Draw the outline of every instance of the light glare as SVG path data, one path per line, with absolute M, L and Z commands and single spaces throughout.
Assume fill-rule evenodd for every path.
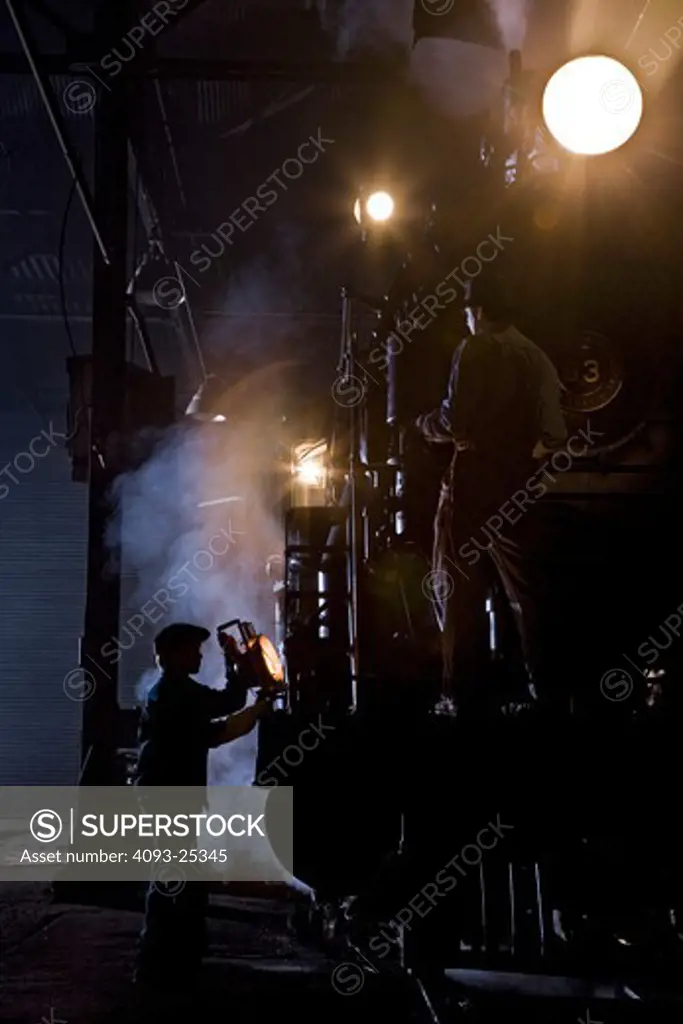
M 318 457 L 312 457 L 305 459 L 296 466 L 295 471 L 301 483 L 315 487 L 323 486 L 325 482 L 325 464 L 323 459 Z
M 324 440 L 314 443 L 306 442 L 297 446 L 293 452 L 292 471 L 300 484 L 312 488 L 324 488 L 327 480 L 327 459 L 328 449 L 327 444 Z
M 282 683 L 284 680 L 284 668 L 275 648 L 272 642 L 266 636 L 260 635 L 259 642 L 264 663 L 268 672 L 275 683 Z
M 643 92 L 635 76 L 620 62 L 610 57 L 593 55 L 572 60 L 556 71 L 547 84 L 543 99 L 543 114 L 547 127 L 558 143 L 567 150 L 578 155 L 602 155 L 620 148 L 634 135 L 641 121 L 643 110 Z
M 393 198 L 387 192 L 379 191 L 369 196 L 366 205 L 366 209 L 369 217 L 376 222 L 386 222 L 393 214 L 395 206 Z

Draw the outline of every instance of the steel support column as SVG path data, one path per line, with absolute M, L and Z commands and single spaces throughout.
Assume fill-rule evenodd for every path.
M 83 705 L 82 760 L 81 784 L 102 785 L 115 781 L 115 757 L 118 710 L 118 666 L 102 655 L 104 644 L 118 636 L 120 601 L 120 552 L 109 549 L 104 541 L 111 509 L 109 499 L 111 485 L 123 469 L 121 440 L 124 428 L 126 311 L 128 274 L 127 259 L 128 185 L 128 84 L 123 77 L 100 91 L 96 111 L 95 167 L 95 218 L 101 228 L 110 261 L 106 263 L 96 245 L 93 271 L 91 432 L 87 588 L 84 633 L 81 664 L 96 679 L 93 694 Z M 111 38 L 131 22 L 128 0 L 119 0 L 102 6 L 102 38 Z

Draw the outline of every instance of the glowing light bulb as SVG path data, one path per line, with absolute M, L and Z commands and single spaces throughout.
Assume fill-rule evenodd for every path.
M 366 210 L 369 217 L 376 222 L 385 222 L 394 214 L 395 204 L 393 199 L 387 192 L 379 191 L 370 195 L 366 203 Z
M 322 486 L 325 481 L 325 466 L 322 460 L 314 458 L 310 458 L 303 461 L 296 469 L 297 475 L 302 483 L 311 486 Z
M 543 99 L 543 115 L 548 129 L 559 144 L 568 151 L 581 155 L 602 155 L 620 148 L 633 136 L 639 127 L 643 112 L 643 92 L 635 76 L 620 62 L 610 57 L 594 55 L 578 58 L 569 62 L 556 71 L 547 84 Z

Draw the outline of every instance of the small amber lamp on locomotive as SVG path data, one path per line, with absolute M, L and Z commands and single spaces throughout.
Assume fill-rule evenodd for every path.
M 382 190 L 376 190 L 359 195 L 355 201 L 353 211 L 356 222 L 362 227 L 384 224 L 391 220 L 395 212 L 396 206 L 395 200 L 389 192 Z
M 217 639 L 227 659 L 231 660 L 236 670 L 250 688 L 266 691 L 273 697 L 279 694 L 285 689 L 285 673 L 284 666 L 273 643 L 267 636 L 257 633 L 252 623 L 234 619 L 217 627 Z M 236 636 L 230 631 L 236 631 Z
M 294 507 L 302 507 L 321 506 L 326 504 L 326 498 L 328 478 L 328 446 L 325 440 L 303 442 L 293 448 L 291 462 L 291 468 L 293 483 L 292 503 Z

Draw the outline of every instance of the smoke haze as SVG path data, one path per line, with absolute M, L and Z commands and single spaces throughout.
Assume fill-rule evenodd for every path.
M 272 595 L 264 569 L 268 558 L 283 551 L 282 527 L 275 510 L 272 477 L 278 433 L 274 426 L 274 395 L 263 391 L 263 372 L 230 390 L 227 403 L 229 419 L 224 423 L 184 423 L 170 430 L 160 441 L 152 457 L 139 470 L 120 477 L 116 489 L 118 511 L 110 529 L 110 539 L 121 538 L 123 571 L 137 579 L 136 595 L 127 602 L 154 623 L 139 642 L 149 652 L 153 634 L 173 621 L 190 621 L 213 629 L 220 623 L 237 617 L 255 622 L 256 628 L 272 634 Z M 257 731 L 210 754 L 210 782 L 239 785 L 252 782 Z M 204 646 L 204 661 L 198 678 L 207 685 L 221 686 L 225 677 L 223 659 L 215 639 Z M 137 695 L 140 699 L 159 674 L 149 668 L 139 682 Z M 132 632 L 124 623 L 120 644 Z
M 500 34 L 502 51 L 446 38 L 421 39 L 410 54 L 411 73 L 429 99 L 444 112 L 454 117 L 466 117 L 483 114 L 495 103 L 508 71 L 507 54 L 509 50 L 522 48 L 527 35 L 532 0 L 485 0 L 493 10 Z M 338 52 L 343 58 L 355 51 L 373 51 L 379 53 L 400 44 L 407 49 L 412 45 L 413 35 L 412 23 L 415 0 L 345 0 L 335 20 L 327 14 L 327 30 L 336 33 Z
M 328 30 L 337 32 L 340 55 L 346 56 L 350 51 L 362 47 L 366 48 L 385 46 L 389 43 L 399 43 L 409 46 L 412 41 L 412 23 L 414 7 L 421 0 L 345 0 L 338 12 L 333 16 L 326 4 L 322 4 L 322 16 Z M 501 36 L 501 41 L 506 50 L 521 48 L 526 37 L 532 0 L 485 0 L 493 11 Z M 462 45 L 453 40 L 454 45 Z
M 338 53 L 341 58 L 345 58 L 355 50 L 384 50 L 397 44 L 410 45 L 412 37 L 413 0 L 344 0 L 333 13 L 327 4 L 322 0 L 321 13 L 325 29 L 336 36 Z
M 529 17 L 531 5 L 531 0 L 486 0 L 492 9 L 501 35 L 501 39 L 506 50 L 519 49 L 523 47 L 527 34 Z

